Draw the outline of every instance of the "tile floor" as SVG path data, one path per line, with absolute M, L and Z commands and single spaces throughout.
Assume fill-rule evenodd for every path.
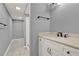
M 25 46 L 24 48 L 24 39 L 22 38 L 20 39 L 13 39 L 9 49 L 6 55 L 7 56 L 28 56 L 28 50 Z

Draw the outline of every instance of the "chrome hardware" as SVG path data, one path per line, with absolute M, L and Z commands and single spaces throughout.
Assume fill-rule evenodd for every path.
M 58 32 L 57 35 L 57 37 L 63 37 L 62 32 Z
M 49 48 L 47 48 L 47 52 L 52 56 L 51 49 Z
M 68 34 L 64 34 L 64 38 L 67 38 L 68 36 Z
M 69 50 L 68 52 L 67 50 L 67 54 L 70 54 Z

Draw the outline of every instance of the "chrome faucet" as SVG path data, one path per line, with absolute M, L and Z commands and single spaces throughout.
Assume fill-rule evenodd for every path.
M 67 38 L 68 36 L 68 34 L 63 34 L 62 32 L 58 32 L 57 35 L 57 37 L 62 37 Z
M 67 38 L 68 36 L 68 34 L 64 34 L 64 38 Z
M 63 37 L 62 32 L 58 32 L 57 35 L 57 37 Z

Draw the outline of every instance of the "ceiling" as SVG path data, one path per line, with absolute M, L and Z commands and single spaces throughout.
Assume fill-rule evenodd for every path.
M 23 20 L 23 17 L 27 7 L 27 4 L 25 3 L 6 3 L 5 5 L 12 18 L 18 20 L 16 19 L 20 20 Z M 17 8 L 16 10 L 16 6 L 18 8 L 19 6 L 19 11 Z

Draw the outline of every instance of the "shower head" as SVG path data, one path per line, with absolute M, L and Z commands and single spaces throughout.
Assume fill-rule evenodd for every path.
M 53 8 L 59 5 L 56 3 L 49 3 L 48 6 Z

